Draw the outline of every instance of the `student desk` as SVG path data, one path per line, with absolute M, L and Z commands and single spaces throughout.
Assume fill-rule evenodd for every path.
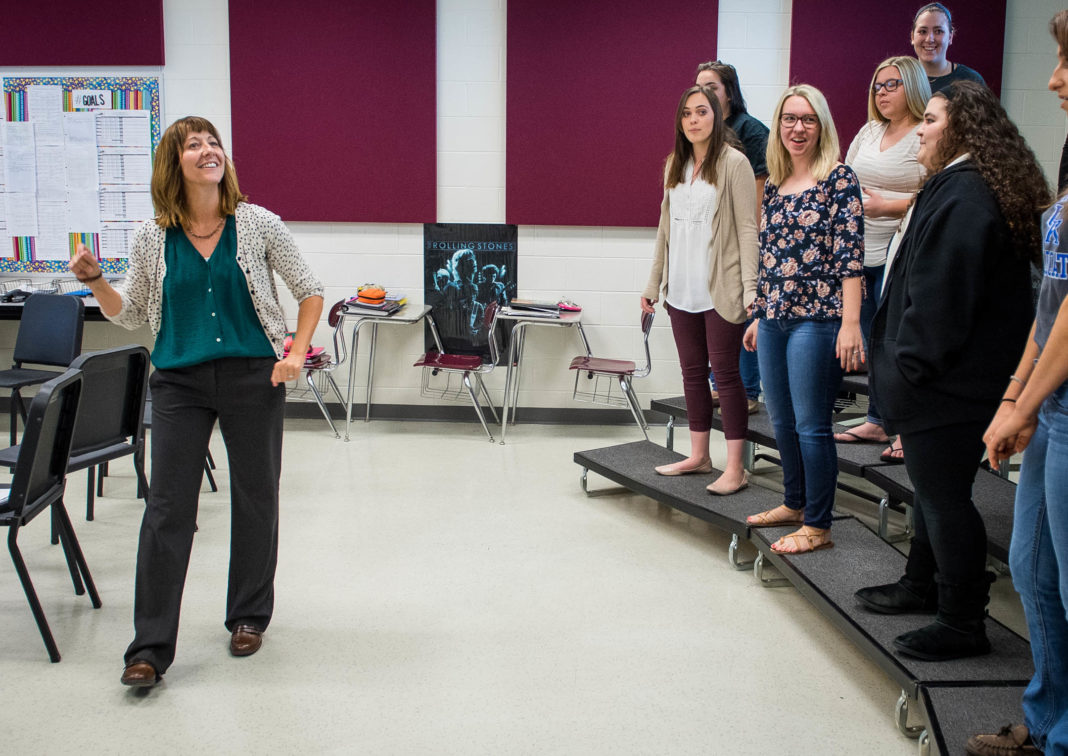
M 515 325 L 512 332 L 508 351 L 500 443 L 504 445 L 509 417 L 509 406 L 512 411 L 512 422 L 514 423 L 518 400 L 520 371 L 526 328 L 532 326 L 562 327 L 567 328 L 576 327 L 587 356 L 592 353 L 581 322 L 582 311 L 562 311 L 558 318 L 550 318 L 503 309 L 496 315 L 499 320 L 513 321 Z
M 439 351 L 441 346 L 430 312 L 431 307 L 426 305 L 407 305 L 398 312 L 387 316 L 354 308 L 341 310 L 336 331 L 340 335 L 347 321 L 353 324 L 352 330 L 349 372 L 346 400 L 346 413 L 345 440 L 349 442 L 352 411 L 352 405 L 360 331 L 366 325 L 370 324 L 369 360 L 367 372 L 367 383 L 365 401 L 365 422 L 369 422 L 373 384 L 373 376 L 378 325 L 411 325 L 419 322 L 426 318 L 432 325 L 432 332 Z

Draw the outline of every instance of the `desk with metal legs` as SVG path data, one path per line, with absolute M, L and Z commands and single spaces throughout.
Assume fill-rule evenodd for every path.
M 354 309 L 342 310 L 337 328 L 339 333 L 347 320 L 354 321 L 351 346 L 348 384 L 346 398 L 346 413 L 345 440 L 349 442 L 352 413 L 352 406 L 360 330 L 367 324 L 371 324 L 369 360 L 367 371 L 367 383 L 365 399 L 365 422 L 369 422 L 373 383 L 373 376 L 378 325 L 411 325 L 419 322 L 426 318 L 431 323 L 433 336 L 440 352 L 441 346 L 431 313 L 431 307 L 426 305 L 418 306 L 409 305 L 392 315 L 386 316 L 371 314 Z
M 576 326 L 587 356 L 591 355 L 591 350 L 581 322 L 582 311 L 572 312 L 561 312 L 559 318 L 548 318 L 522 314 L 501 310 L 497 319 L 514 321 L 515 325 L 512 332 L 508 351 L 500 444 L 505 444 L 506 430 L 509 420 L 509 408 L 511 407 L 512 421 L 514 425 L 519 393 L 520 369 L 525 338 L 525 331 L 527 326 L 571 327 Z M 513 387 L 513 370 L 515 374 Z

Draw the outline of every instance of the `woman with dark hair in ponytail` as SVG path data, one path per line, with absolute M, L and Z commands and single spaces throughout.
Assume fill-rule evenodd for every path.
M 996 412 L 1026 336 L 1033 312 L 1029 265 L 1040 254 L 1039 212 L 1051 199 L 1035 157 L 993 93 L 985 86 L 962 80 L 933 95 L 925 109 L 917 157 L 931 176 L 916 198 L 907 227 L 884 284 L 883 299 L 873 321 L 871 374 L 888 430 L 901 435 L 908 472 L 914 488 L 914 534 L 904 576 L 896 583 L 860 589 L 856 595 L 865 606 L 882 613 L 937 612 L 936 621 L 895 638 L 895 646 L 901 654 L 934 661 L 989 653 L 984 624 L 990 581 L 985 570 L 987 540 L 984 524 L 970 497 L 983 449 L 982 434 Z
M 1037 753 L 1062 754 L 1068 752 L 1068 224 L 1068 187 L 1061 185 L 1059 198 L 1043 215 L 1041 225 L 1044 276 L 1035 320 L 1023 356 L 1004 387 L 1002 403 L 983 438 L 992 465 L 996 468 L 1013 453 L 1024 452 L 1016 498 L 1010 561 L 1013 582 L 1022 601 L 1029 630 L 1035 673 L 1022 698 L 1026 724 L 1004 726 L 999 733 L 973 736 L 967 744 L 967 753 L 980 756 Z M 1060 97 L 1060 107 L 1068 110 L 1068 10 L 1062 10 L 1051 20 L 1050 29 L 1058 44 L 1058 60 L 1047 87 Z

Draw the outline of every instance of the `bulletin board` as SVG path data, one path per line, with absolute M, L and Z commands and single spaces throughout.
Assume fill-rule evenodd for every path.
M 93 251 L 106 275 L 120 275 L 126 272 L 128 251 L 137 227 L 154 215 L 150 192 L 152 158 L 162 136 L 159 76 L 67 76 L 57 77 L 11 76 L 3 78 L 3 121 L 0 130 L 0 273 L 66 273 L 69 259 L 80 242 Z

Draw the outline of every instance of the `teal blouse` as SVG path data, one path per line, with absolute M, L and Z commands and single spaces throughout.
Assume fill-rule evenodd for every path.
M 204 259 L 180 227 L 166 229 L 165 254 L 166 274 L 163 284 L 161 327 L 152 353 L 152 361 L 157 368 L 168 369 L 181 368 L 225 357 L 276 357 L 273 348 L 256 313 L 246 280 L 236 261 L 237 239 L 235 220 L 232 215 L 227 218 L 222 234 L 210 258 Z

